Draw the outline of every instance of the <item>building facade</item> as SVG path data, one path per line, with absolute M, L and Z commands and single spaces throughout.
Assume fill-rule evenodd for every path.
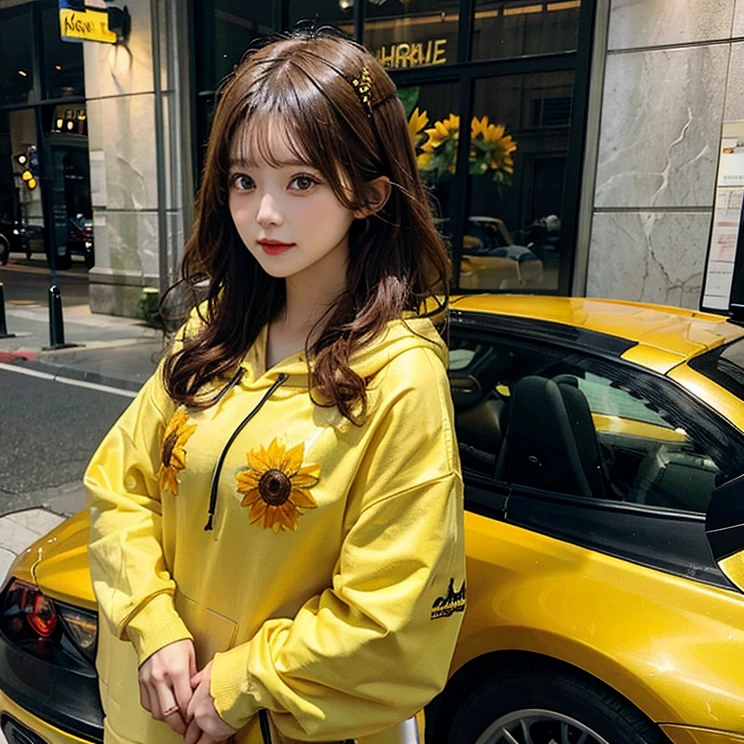
M 722 124 L 744 119 L 744 84 L 737 75 L 744 57 L 744 0 L 268 0 L 264 4 L 231 0 L 129 0 L 130 31 L 119 44 L 60 42 L 58 2 L 0 0 L 0 43 L 0 59 L 0 206 L 34 225 L 52 225 L 59 243 L 64 243 L 63 210 L 91 217 L 95 239 L 95 264 L 89 273 L 93 311 L 136 316 L 142 286 L 166 287 L 173 282 L 193 215 L 193 201 L 218 86 L 254 40 L 304 21 L 334 25 L 366 45 L 390 72 L 406 109 L 422 175 L 437 202 L 439 224 L 452 246 L 455 291 L 509 291 L 602 296 L 699 307 L 712 219 Z M 16 155 L 34 145 L 40 154 L 40 189 L 23 191 Z M 21 28 L 29 32 L 30 47 L 18 48 Z M 106 0 L 88 0 L 85 7 L 110 8 Z M 69 108 L 76 130 L 65 130 Z M 63 70 L 70 79 L 53 87 Z M 78 154 L 87 150 L 87 173 Z M 61 186 L 59 172 L 72 174 Z

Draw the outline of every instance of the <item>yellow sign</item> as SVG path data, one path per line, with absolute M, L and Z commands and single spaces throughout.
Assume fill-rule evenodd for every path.
M 418 43 L 408 43 L 404 42 L 387 47 L 383 46 L 376 53 L 377 59 L 385 69 L 394 69 L 408 67 L 445 64 L 447 60 L 447 38 Z
M 86 40 L 109 43 L 116 43 L 117 35 L 108 29 L 108 12 L 89 9 L 82 11 L 67 9 L 60 9 L 60 30 L 62 38 Z

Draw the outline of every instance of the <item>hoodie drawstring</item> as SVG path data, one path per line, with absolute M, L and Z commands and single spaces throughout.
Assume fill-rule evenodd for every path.
M 213 518 L 215 513 L 219 479 L 222 467 L 228 451 L 230 447 L 242 430 L 259 411 L 265 403 L 271 396 L 288 378 L 287 374 L 281 373 L 273 384 L 259 402 L 241 422 L 229 439 L 223 449 L 214 470 L 211 482 L 208 520 L 204 530 L 210 532 L 213 528 Z

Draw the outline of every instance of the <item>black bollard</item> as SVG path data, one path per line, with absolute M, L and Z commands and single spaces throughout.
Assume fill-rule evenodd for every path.
M 0 338 L 7 338 L 15 336 L 15 334 L 8 333 L 6 319 L 4 303 L 4 286 L 2 282 L 0 282 Z
M 54 284 L 49 287 L 49 309 L 50 331 L 50 345 L 42 348 L 45 350 L 57 350 L 85 345 L 82 344 L 70 343 L 65 343 L 64 334 L 61 292 L 58 285 Z
M 59 286 L 55 284 L 50 286 L 49 291 L 49 306 L 50 328 L 50 348 L 59 348 L 65 346 L 62 309 L 62 300 Z

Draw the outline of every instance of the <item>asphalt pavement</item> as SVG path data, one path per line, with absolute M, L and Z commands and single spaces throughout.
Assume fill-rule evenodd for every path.
M 43 262 L 12 259 L 7 267 L 0 267 L 7 330 L 12 336 L 0 339 L 0 579 L 16 555 L 66 517 L 85 507 L 85 496 L 81 480 L 85 466 L 103 436 L 155 369 L 163 348 L 163 333 L 138 320 L 90 313 L 87 303 L 87 273 L 81 265 L 57 276 L 62 293 L 65 348 L 50 349 L 48 296 L 49 274 Z

